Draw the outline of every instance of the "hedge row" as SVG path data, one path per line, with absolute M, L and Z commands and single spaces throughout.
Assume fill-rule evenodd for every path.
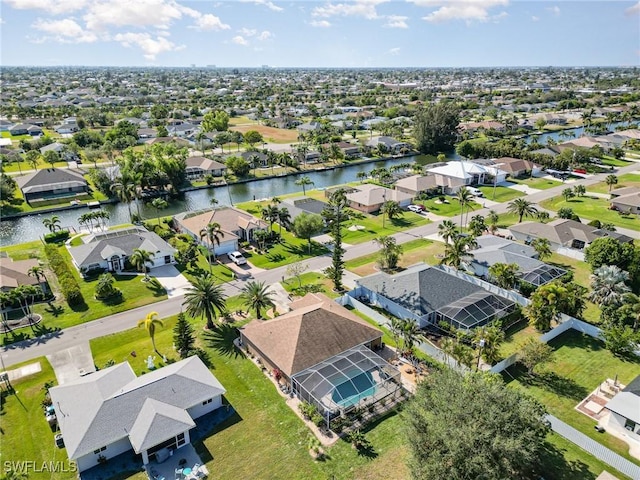
M 68 264 L 58 250 L 58 247 L 49 244 L 45 246 L 45 253 L 49 261 L 49 265 L 56 275 L 59 281 L 62 292 L 69 306 L 76 306 L 84 304 L 85 302 L 78 284 L 70 269 Z
M 53 233 L 45 234 L 44 239 L 46 243 L 55 243 L 65 241 L 70 237 L 70 233 L 69 230 L 64 230 Z

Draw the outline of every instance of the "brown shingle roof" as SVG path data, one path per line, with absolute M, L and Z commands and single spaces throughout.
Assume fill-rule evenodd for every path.
M 0 258 L 0 288 L 16 288 L 21 285 L 37 285 L 38 283 L 35 277 L 28 276 L 29 269 L 39 265 L 38 260 L 34 259 L 29 259 L 18 261 L 13 261 L 9 258 Z
M 203 213 L 190 216 L 188 212 L 186 214 L 176 215 L 175 218 L 182 226 L 192 232 L 196 235 L 210 223 L 218 222 L 225 236 L 223 238 L 225 241 L 236 237 L 233 231 L 238 231 L 239 228 L 246 229 L 248 225 L 253 224 L 260 228 L 267 228 L 267 224 L 247 213 L 232 207 L 226 207 L 207 211 Z
M 382 337 L 382 332 L 322 294 L 307 294 L 304 298 L 291 303 L 292 311 L 275 319 L 267 321 L 253 320 L 242 329 L 242 336 L 262 353 L 267 361 L 275 366 L 289 377 L 303 370 L 351 348 Z

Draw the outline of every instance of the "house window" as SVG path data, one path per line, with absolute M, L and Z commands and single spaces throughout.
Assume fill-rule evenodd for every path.
M 97 455 L 101 453 L 99 452 L 105 451 L 107 447 L 105 446 L 104 446 L 100 448 L 95 450 L 94 451 L 93 453 Z
M 176 438 L 176 443 L 178 447 L 179 447 L 185 444 L 186 443 L 185 439 L 185 435 L 184 433 L 180 433 Z
M 634 421 L 627 419 L 626 418 L 625 425 L 625 429 L 627 429 L 629 431 L 634 432 L 636 427 L 636 423 Z
M 206 405 L 212 402 L 213 400 L 213 398 L 211 398 L 202 402 L 202 405 Z
M 171 262 L 171 257 L 170 255 L 166 255 L 164 258 L 165 265 L 166 264 L 170 264 Z

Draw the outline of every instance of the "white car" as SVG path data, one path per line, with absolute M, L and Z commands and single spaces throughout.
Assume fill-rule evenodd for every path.
M 239 265 L 243 265 L 247 263 L 247 261 L 245 257 L 238 251 L 232 251 L 227 254 L 228 258 L 236 264 Z
M 426 211 L 426 208 L 422 205 L 416 204 L 412 204 L 407 207 L 407 209 L 410 211 L 417 213 L 421 213 Z
M 474 187 L 467 187 L 467 190 L 473 195 L 477 197 L 483 197 L 483 192 L 480 190 Z

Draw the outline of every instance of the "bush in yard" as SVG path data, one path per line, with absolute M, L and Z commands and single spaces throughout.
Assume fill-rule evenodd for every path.
M 59 281 L 62 292 L 69 306 L 78 306 L 83 304 L 84 300 L 80 288 L 67 263 L 60 253 L 57 246 L 49 244 L 45 245 L 45 252 L 51 268 L 57 277 Z
M 61 230 L 63 231 L 59 231 L 52 233 L 46 234 L 44 237 L 45 242 L 48 243 L 56 243 L 65 241 L 70 237 L 70 233 L 69 230 Z

